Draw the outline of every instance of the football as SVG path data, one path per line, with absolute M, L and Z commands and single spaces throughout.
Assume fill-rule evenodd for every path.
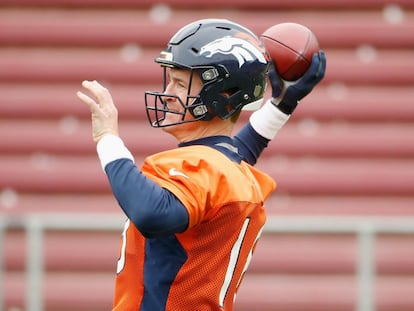
M 311 30 L 302 24 L 294 23 L 282 23 L 272 26 L 264 31 L 260 37 L 266 49 L 274 63 L 277 71 L 280 77 L 287 81 L 294 81 L 302 77 L 309 67 L 314 53 L 319 51 L 319 44 L 316 36 Z

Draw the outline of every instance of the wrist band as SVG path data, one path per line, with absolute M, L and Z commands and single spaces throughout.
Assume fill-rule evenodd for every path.
M 109 134 L 101 138 L 97 144 L 97 151 L 100 161 L 102 169 L 104 170 L 106 165 L 113 161 L 123 158 L 126 158 L 134 161 L 133 155 L 131 153 L 126 147 L 123 142 L 121 138 L 115 135 Z
M 255 112 L 250 116 L 250 122 L 255 131 L 262 136 L 270 140 L 273 139 L 282 126 L 287 122 L 290 117 L 290 115 L 283 112 L 269 100 L 262 106 L 262 108 Z

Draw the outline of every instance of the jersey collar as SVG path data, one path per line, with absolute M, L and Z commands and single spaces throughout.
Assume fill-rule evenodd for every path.
M 186 142 L 183 142 L 178 145 L 178 147 L 182 147 L 194 145 L 203 145 L 208 146 L 215 149 L 219 151 L 229 158 L 229 159 L 238 163 L 242 162 L 242 157 L 238 152 L 238 148 L 234 144 L 232 138 L 227 136 L 210 136 Z

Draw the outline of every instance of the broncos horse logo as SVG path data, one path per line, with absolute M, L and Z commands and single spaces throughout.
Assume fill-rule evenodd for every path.
M 210 58 L 219 53 L 227 55 L 233 55 L 237 59 L 239 64 L 239 68 L 247 61 L 254 61 L 256 57 L 256 59 L 260 62 L 265 64 L 267 61 L 263 52 L 260 48 L 247 40 L 243 38 L 236 37 L 230 36 L 226 36 L 208 43 L 200 48 L 200 55 Z

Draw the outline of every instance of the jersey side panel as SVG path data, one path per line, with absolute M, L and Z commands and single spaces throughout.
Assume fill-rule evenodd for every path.
M 141 303 L 144 290 L 143 271 L 145 255 L 144 251 L 145 239 L 137 229 L 132 222 L 128 220 L 126 223 L 120 247 L 120 257 L 118 261 L 117 274 L 115 282 L 115 290 L 113 311 L 136 310 Z

